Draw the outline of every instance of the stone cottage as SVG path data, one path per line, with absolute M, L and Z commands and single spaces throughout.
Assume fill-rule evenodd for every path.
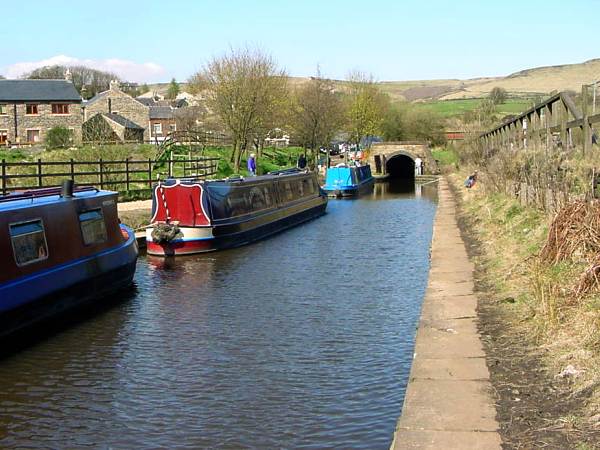
M 105 115 L 110 124 L 118 123 L 123 124 L 128 124 L 131 129 L 131 123 L 143 131 L 141 140 L 146 141 L 151 141 L 150 128 L 150 107 L 146 105 L 122 91 L 117 81 L 111 81 L 109 90 L 99 93 L 84 104 L 84 123 L 90 120 L 99 114 Z M 83 127 L 85 128 L 91 128 L 89 124 Z
M 71 81 L 65 80 L 51 80 L 35 79 L 33 80 L 0 80 L 0 145 L 38 143 L 43 142 L 49 129 L 59 126 L 72 130 L 74 141 L 81 141 L 81 129 L 83 118 L 81 107 L 82 99 Z

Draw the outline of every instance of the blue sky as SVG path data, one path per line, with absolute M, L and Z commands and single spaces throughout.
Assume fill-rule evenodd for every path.
M 600 10 L 600 0 L 531 0 L 486 2 L 478 1 L 307 0 L 303 1 L 178 0 L 111 0 L 82 2 L 62 0 L 22 0 L 2 2 L 4 22 L 0 28 L 0 42 L 4 42 L 0 73 L 13 77 L 36 66 L 54 62 L 84 63 L 103 69 L 112 69 L 124 78 L 136 81 L 168 81 L 172 76 L 183 81 L 202 67 L 211 57 L 219 55 L 231 47 L 257 46 L 269 52 L 290 75 L 305 76 L 313 74 L 318 63 L 324 76 L 343 79 L 350 70 L 357 69 L 372 73 L 377 80 L 396 80 L 475 77 L 503 75 L 531 67 L 582 62 L 600 56 L 600 48 L 596 21 Z

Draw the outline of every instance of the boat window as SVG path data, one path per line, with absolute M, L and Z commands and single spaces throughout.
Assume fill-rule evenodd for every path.
M 43 223 L 41 219 L 32 221 L 13 224 L 9 225 L 14 255 L 17 265 L 21 266 L 43 260 L 48 259 L 48 252 Z
M 84 244 L 89 245 L 101 243 L 107 241 L 107 236 L 104 218 L 100 208 L 92 210 L 86 211 L 79 214 L 79 218 Z

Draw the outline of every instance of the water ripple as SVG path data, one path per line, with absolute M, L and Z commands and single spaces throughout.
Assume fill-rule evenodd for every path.
M 435 204 L 428 197 L 394 194 L 381 198 L 330 202 L 328 215 L 262 242 L 232 251 L 166 261 L 149 257 L 140 259 L 136 276 L 137 293 L 132 299 L 67 329 L 18 354 L 0 361 L 0 447 L 52 448 L 388 448 L 401 406 L 413 351 L 415 327 L 427 278 L 428 254 Z

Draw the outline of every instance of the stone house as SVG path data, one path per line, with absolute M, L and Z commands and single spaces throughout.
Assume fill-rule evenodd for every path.
M 165 139 L 169 133 L 177 130 L 177 127 L 175 118 L 174 109 L 170 106 L 151 106 L 149 111 L 150 123 L 150 134 L 152 142 L 159 142 Z
M 109 116 L 108 120 L 113 122 L 118 121 L 122 123 L 134 123 L 138 128 L 143 129 L 142 141 L 151 141 L 150 128 L 150 107 L 144 104 L 121 90 L 118 81 L 111 81 L 109 90 L 99 93 L 84 104 L 84 123 L 88 121 L 98 114 Z
M 83 141 L 92 142 L 98 141 L 105 142 L 139 142 L 143 141 L 144 128 L 117 114 L 112 113 L 98 113 L 83 123 L 82 130 Z
M 34 80 L 0 80 L 0 145 L 38 143 L 43 142 L 49 129 L 59 126 L 72 130 L 74 141 L 81 142 L 81 129 L 83 118 L 81 107 L 82 99 L 71 81 L 65 80 L 50 80 L 36 79 Z

